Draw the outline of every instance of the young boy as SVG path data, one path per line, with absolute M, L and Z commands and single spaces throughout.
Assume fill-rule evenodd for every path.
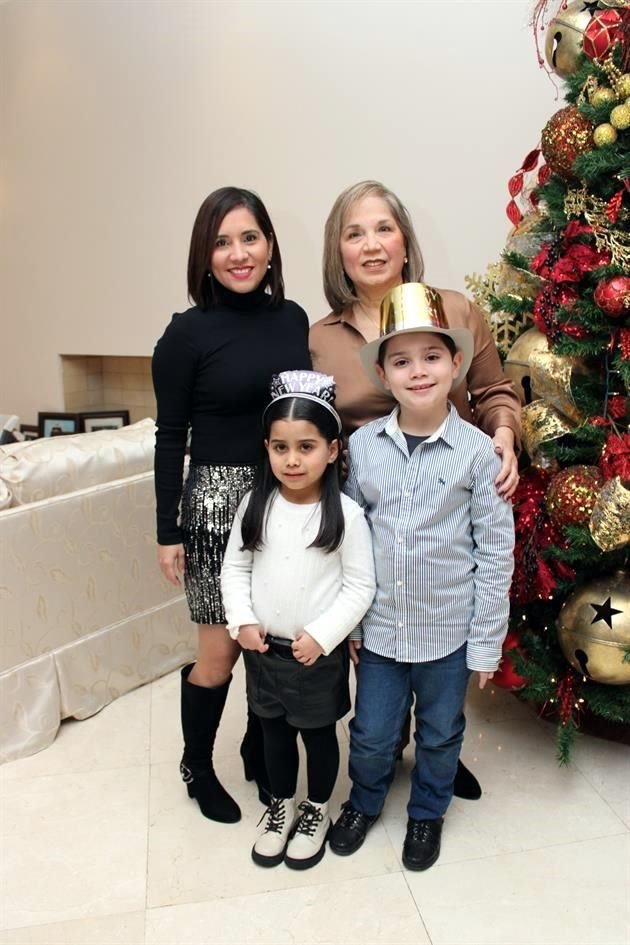
M 346 492 L 365 509 L 373 539 L 377 588 L 375 600 L 362 622 L 362 641 L 350 642 L 359 665 L 355 716 L 351 723 L 350 764 L 351 794 L 329 836 L 332 851 L 347 856 L 358 850 L 381 811 L 394 774 L 394 755 L 402 723 L 415 693 L 416 749 L 402 862 L 408 870 L 427 870 L 439 857 L 443 818 L 453 795 L 453 785 L 465 724 L 463 708 L 469 674 L 476 669 L 482 689 L 498 665 L 508 620 L 508 595 L 513 566 L 514 529 L 511 505 L 497 495 L 495 481 L 501 463 L 488 436 L 461 419 L 448 400 L 450 390 L 465 378 L 472 358 L 473 340 L 467 329 L 447 329 L 437 290 L 408 282 L 387 294 L 381 309 L 381 337 L 361 350 L 363 365 L 375 384 L 390 391 L 399 404 L 390 415 L 359 428 L 350 438 Z

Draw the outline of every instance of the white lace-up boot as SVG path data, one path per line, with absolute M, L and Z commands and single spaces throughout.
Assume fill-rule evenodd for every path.
M 310 868 L 316 865 L 324 856 L 326 840 L 331 824 L 327 803 L 320 804 L 307 800 L 299 805 L 300 815 L 289 843 L 285 858 L 286 865 L 292 869 L 301 870 Z
M 283 861 L 296 816 L 295 798 L 286 799 L 273 797 L 261 820 L 266 817 L 266 823 L 263 831 L 252 848 L 251 856 L 255 863 L 264 867 L 274 867 Z

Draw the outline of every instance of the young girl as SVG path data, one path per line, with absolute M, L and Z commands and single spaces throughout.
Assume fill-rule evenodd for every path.
M 273 797 L 266 813 L 266 825 L 251 851 L 254 862 L 268 868 L 284 861 L 292 869 L 306 869 L 321 861 L 330 824 L 328 805 L 340 764 L 335 722 L 350 710 L 346 638 L 363 616 L 375 596 L 374 571 L 370 534 L 361 508 L 340 493 L 341 422 L 334 408 L 334 379 L 309 371 L 288 371 L 273 378 L 272 399 L 263 416 L 265 452 L 251 490 L 240 505 L 227 546 L 220 580 L 230 633 L 244 649 L 249 708 L 261 719 L 266 763 Z M 298 731 L 306 747 L 308 798 L 296 808 L 295 796 L 298 771 Z

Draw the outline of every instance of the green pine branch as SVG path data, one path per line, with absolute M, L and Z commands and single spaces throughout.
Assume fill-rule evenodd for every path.
M 560 229 L 564 229 L 568 221 L 564 209 L 564 204 L 568 189 L 566 184 L 558 175 L 553 175 L 546 184 L 537 189 L 537 193 L 541 200 L 543 200 L 546 206 L 547 213 L 553 225 Z
M 529 261 L 527 257 L 517 252 L 507 250 L 502 253 L 502 257 L 504 261 L 514 268 L 529 271 Z

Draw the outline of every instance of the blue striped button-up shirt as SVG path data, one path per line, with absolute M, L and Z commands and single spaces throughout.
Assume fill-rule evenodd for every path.
M 490 438 L 466 421 L 449 404 L 449 414 L 440 428 L 409 454 L 406 441 L 398 425 L 398 410 L 357 430 L 349 439 L 349 472 L 345 492 L 365 509 L 372 535 L 375 560 L 377 589 L 373 604 L 362 621 L 363 643 L 370 651 L 403 662 L 425 662 L 448 655 L 467 642 L 467 662 L 470 669 L 490 672 L 497 668 L 506 631 L 509 611 L 508 593 L 513 569 L 514 526 L 511 504 L 497 496 L 495 480 L 501 465 Z

